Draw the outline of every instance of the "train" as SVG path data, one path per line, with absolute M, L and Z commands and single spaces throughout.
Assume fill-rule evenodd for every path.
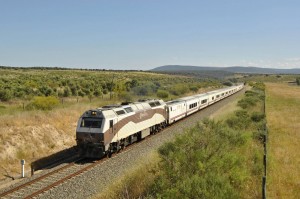
M 100 158 L 104 156 L 111 157 L 112 154 L 121 150 L 125 147 L 135 142 L 140 141 L 150 135 L 158 132 L 170 125 L 223 99 L 243 89 L 244 83 L 204 93 L 181 98 L 165 102 L 161 99 L 154 99 L 140 100 L 137 102 L 125 102 L 118 105 L 109 105 L 98 108 L 85 111 L 78 120 L 76 131 L 76 142 L 81 156 L 88 158 Z

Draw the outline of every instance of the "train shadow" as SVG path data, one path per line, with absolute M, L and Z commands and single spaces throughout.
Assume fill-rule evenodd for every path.
M 31 175 L 33 175 L 35 171 L 41 170 L 50 169 L 57 166 L 61 164 L 67 163 L 71 163 L 77 160 L 79 156 L 79 151 L 77 147 L 75 146 L 72 147 L 68 148 L 58 152 L 50 155 L 51 156 L 44 157 L 36 160 L 31 163 Z

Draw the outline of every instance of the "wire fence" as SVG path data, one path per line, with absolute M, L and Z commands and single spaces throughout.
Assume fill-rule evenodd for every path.
M 267 180 L 267 149 L 268 135 L 268 131 L 267 122 L 265 123 L 264 134 L 264 155 L 263 159 L 264 169 L 264 174 L 262 178 L 262 198 L 265 199 L 266 199 L 267 195 L 266 194 L 267 188 L 266 190 L 267 186 L 266 188 Z M 266 116 L 266 97 L 265 92 L 264 90 L 264 95 L 265 97 L 263 105 L 264 113 Z

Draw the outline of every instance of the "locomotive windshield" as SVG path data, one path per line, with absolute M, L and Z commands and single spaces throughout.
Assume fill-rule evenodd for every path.
M 101 128 L 102 124 L 102 119 L 100 118 L 82 118 L 81 124 L 80 127 L 93 128 Z

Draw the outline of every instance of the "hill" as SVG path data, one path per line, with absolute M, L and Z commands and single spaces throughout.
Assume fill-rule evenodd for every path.
M 218 67 L 198 66 L 177 65 L 167 65 L 163 66 L 157 67 L 151 70 L 151 71 L 155 71 L 159 72 L 163 71 L 172 72 L 194 71 L 206 73 L 208 71 L 212 72 L 213 71 L 218 71 L 218 72 L 222 71 L 226 74 L 231 73 L 242 73 L 263 74 L 300 74 L 300 69 L 296 68 L 292 69 L 280 69 L 270 68 L 250 67 L 235 66 L 229 67 Z

